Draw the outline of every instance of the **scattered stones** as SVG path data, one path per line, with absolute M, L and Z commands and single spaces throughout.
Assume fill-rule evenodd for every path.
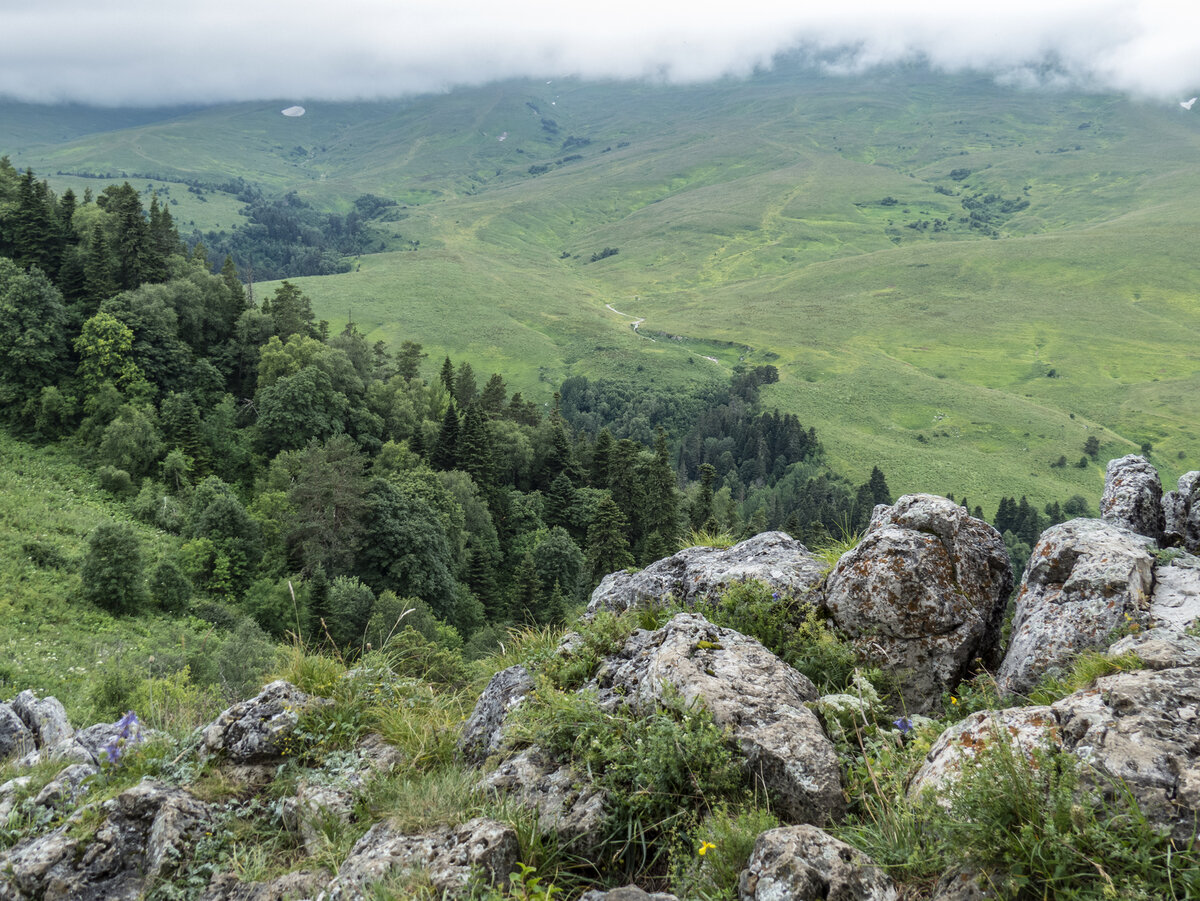
M 742 871 L 739 881 L 739 901 L 790 901 L 794 899 L 837 899 L 841 901 L 896 901 L 898 895 L 892 879 L 860 851 L 813 826 L 800 825 L 766 831 L 757 839 L 746 869 Z
M 852 638 L 862 654 L 899 678 L 906 711 L 924 713 L 940 702 L 942 692 L 954 687 L 968 672 L 977 657 L 991 663 L 997 652 L 999 631 L 1012 581 L 1009 559 L 1000 533 L 948 499 L 929 495 L 908 495 L 891 507 L 877 506 L 862 542 L 842 557 L 828 578 L 824 601 L 839 629 Z
M 729 728 L 754 778 L 766 788 L 776 812 L 788 821 L 823 824 L 840 817 L 845 810 L 836 753 L 814 713 L 805 704 L 818 698 L 812 682 L 780 660 L 757 641 L 732 630 L 717 627 L 697 613 L 680 613 L 659 630 L 635 632 L 619 653 L 603 664 L 596 678 L 603 703 L 644 708 L 661 704 L 669 691 L 685 704 L 701 704 L 718 725 Z
M 299 712 L 314 701 L 309 696 L 286 681 L 280 680 L 269 684 L 254 698 L 234 705 L 223 712 L 202 731 L 204 747 L 210 752 L 223 754 L 229 760 L 241 763 L 251 763 L 280 756 L 286 749 L 286 741 L 297 725 Z
M 1164 522 L 1161 485 L 1157 471 L 1144 457 L 1129 455 L 1109 462 L 1106 469 L 1105 486 L 1100 505 L 1100 513 L 1103 520 L 1151 539 L 1156 542 L 1162 537 Z
M 714 600 L 731 584 L 752 579 L 767 583 L 773 590 L 793 595 L 809 592 L 821 582 L 823 571 L 821 564 L 804 545 L 782 532 L 766 532 L 726 549 L 692 547 L 661 560 L 635 573 L 620 571 L 606 576 L 592 594 L 587 610 L 589 616 L 601 610 L 623 611 L 644 601 L 657 601 L 666 597 L 676 597 L 691 607 L 701 600 Z
M 523 666 L 517 665 L 506 669 L 493 676 L 478 701 L 464 728 L 458 744 L 459 751 L 468 762 L 479 764 L 499 749 L 503 735 L 503 725 L 508 714 L 517 707 L 534 688 L 533 678 Z
M 1118 628 L 1132 622 L 1145 626 L 1149 614 L 1153 563 L 1151 539 L 1102 521 L 1077 519 L 1049 528 L 1033 549 L 1017 601 L 1010 646 L 996 676 L 1001 694 L 1027 693 L 1045 674 L 1064 668 L 1081 650 L 1100 646 Z
M 394 872 L 415 868 L 423 869 L 437 891 L 450 896 L 465 894 L 473 870 L 478 870 L 492 883 L 505 881 L 511 871 L 515 869 L 519 854 L 519 845 L 516 833 L 511 826 L 483 818 L 476 818 L 464 824 L 415 835 L 402 833 L 383 822 L 373 826 L 353 848 L 330 886 L 330 899 L 361 898 L 363 888 Z

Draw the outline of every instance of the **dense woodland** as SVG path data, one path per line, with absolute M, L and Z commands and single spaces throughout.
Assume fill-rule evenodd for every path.
M 300 631 L 306 638 L 349 646 L 415 598 L 482 652 L 509 623 L 556 624 L 607 572 L 651 562 L 674 551 L 692 532 L 727 541 L 777 527 L 807 542 L 863 530 L 875 504 L 892 501 L 885 476 L 878 468 L 858 487 L 826 469 L 815 428 L 760 406 L 759 388 L 779 377 L 771 366 L 736 371 L 728 384 L 694 396 L 658 394 L 620 383 L 571 378 L 546 408 L 508 391 L 503 374 L 475 374 L 469 361 L 429 360 L 418 343 L 370 343 L 352 322 L 337 331 L 315 320 L 309 298 L 287 281 L 254 306 L 229 255 L 215 275 L 203 242 L 188 248 L 155 196 L 147 209 L 128 183 L 93 196 L 56 195 L 30 171 L 18 172 L 4 159 L 0 164 L 0 405 L 8 429 L 33 441 L 68 441 L 94 467 L 105 490 L 125 499 L 133 516 L 184 539 L 179 552 L 138 573 L 132 533 L 116 524 L 93 535 L 94 569 L 85 589 L 110 609 L 134 611 L 151 602 L 170 610 L 190 609 L 217 623 L 248 611 L 268 632 Z M 1042 516 L 1024 498 L 1003 502 L 997 519 L 1019 563 L 1047 521 L 1063 518 L 1057 503 Z

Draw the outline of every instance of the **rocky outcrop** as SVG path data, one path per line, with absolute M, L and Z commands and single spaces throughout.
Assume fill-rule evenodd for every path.
M 35 737 L 33 733 L 18 714 L 7 704 L 0 704 L 0 760 L 5 760 L 11 757 L 22 757 L 36 749 Z
M 203 745 L 208 752 L 222 755 L 231 762 L 252 763 L 279 757 L 286 750 L 288 738 L 295 730 L 300 712 L 314 700 L 286 681 L 280 680 L 269 684 L 254 698 L 234 705 L 223 712 L 214 721 L 204 728 L 202 733 Z
M 1163 496 L 1162 502 L 1164 517 L 1163 529 L 1164 533 L 1163 545 L 1180 545 L 1192 554 L 1200 554 L 1200 471 L 1190 471 L 1179 478 L 1176 490 L 1168 492 Z
M 1123 637 L 1108 648 L 1106 653 L 1111 656 L 1119 656 L 1129 653 L 1135 654 L 1139 659 L 1143 669 L 1163 670 L 1182 666 L 1193 667 L 1200 666 L 1200 637 L 1184 633 L 1172 628 L 1155 628 Z
M 1149 538 L 1103 521 L 1078 519 L 1049 528 L 1034 547 L 1017 601 L 1009 649 L 997 673 L 998 687 L 1002 694 L 1028 692 L 1044 674 L 1066 667 L 1081 650 L 1102 645 L 1114 630 L 1129 623 L 1147 625 L 1153 581 L 1153 544 Z
M 963 762 L 999 740 L 1007 741 L 1018 752 L 1030 756 L 1035 748 L 1059 749 L 1075 755 L 1085 766 L 1087 781 L 1102 793 L 1110 793 L 1116 779 L 1123 780 L 1149 822 L 1189 841 L 1200 811 L 1200 762 L 1195 751 L 1200 745 L 1200 666 L 1177 666 L 1161 669 L 1118 673 L 1098 679 L 1094 686 L 1062 698 L 1047 707 L 1020 708 L 975 714 L 945 731 L 930 750 L 926 762 L 911 784 L 911 792 L 930 791 L 944 800 L 946 787 L 961 775 Z
M 56 830 L 21 843 L 0 855 L 0 896 L 15 901 L 38 899 L 71 899 L 75 901 L 136 901 L 153 881 L 171 873 L 212 820 L 207 806 L 181 789 L 147 779 L 101 806 L 105 817 L 89 841 L 72 836 L 71 821 Z
M 1157 470 L 1141 456 L 1129 455 L 1122 458 L 1110 460 L 1106 468 L 1105 486 L 1100 505 L 1101 518 L 1105 521 L 1158 542 L 1163 534 L 1164 516 L 1162 501 L 1162 489 Z
M 491 679 L 478 701 L 464 728 L 458 744 L 458 750 L 468 762 L 479 764 L 499 749 L 502 740 L 503 726 L 506 716 L 519 705 L 534 687 L 533 679 L 523 666 L 517 665 L 499 672 Z
M 384 823 L 374 825 L 354 847 L 339 869 L 337 878 L 330 885 L 329 898 L 347 901 L 363 897 L 365 887 L 393 873 L 416 867 L 426 873 L 440 897 L 466 895 L 473 871 L 478 871 L 490 883 L 503 882 L 516 867 L 520 850 L 517 835 L 512 827 L 493 820 L 478 818 L 461 825 L 419 834 L 405 834 Z
M 813 684 L 753 639 L 732 630 L 717 627 L 696 613 L 680 613 L 659 630 L 635 632 L 618 654 L 603 664 L 596 678 L 605 704 L 630 704 L 637 708 L 651 708 L 663 702 L 668 691 L 685 704 L 701 704 L 718 725 L 728 728 L 754 778 L 766 789 L 775 811 L 787 821 L 823 824 L 840 817 L 845 808 L 835 750 L 807 703 L 818 698 Z
M 746 869 L 741 874 L 739 881 L 739 901 L 789 901 L 793 899 L 837 899 L 841 901 L 896 901 L 898 895 L 892 879 L 860 851 L 813 826 L 800 825 L 766 831 L 757 839 Z
M 269 882 L 259 883 L 243 883 L 232 873 L 217 874 L 198 901 L 296 901 L 318 897 L 329 878 L 325 874 L 301 871 L 287 874 Z
M 852 638 L 863 656 L 899 677 L 906 710 L 923 713 L 940 701 L 941 693 L 960 682 L 977 656 L 987 660 L 995 655 L 1005 603 L 1012 586 L 1011 568 L 1003 540 L 997 531 L 945 498 L 928 495 L 908 495 L 890 507 L 877 507 L 861 544 L 843 556 L 829 576 L 825 591 L 825 603 L 839 629 Z
M 1181 554 L 1155 566 L 1154 575 L 1155 582 L 1150 604 L 1150 618 L 1153 623 L 1182 631 L 1186 629 L 1200 618 L 1200 558 L 1189 554 Z
M 587 610 L 590 616 L 601 610 L 623 611 L 642 602 L 674 597 L 691 606 L 702 600 L 715 600 L 729 585 L 746 580 L 758 580 L 771 586 L 773 590 L 792 595 L 804 594 L 818 585 L 823 577 L 822 565 L 801 543 L 782 532 L 766 532 L 726 549 L 699 547 L 688 548 L 634 573 L 619 571 L 606 576 L 592 594 Z
M 568 765 L 555 763 L 537 748 L 529 748 L 503 762 L 483 779 L 481 786 L 486 789 L 507 796 L 536 814 L 540 830 L 557 834 L 560 843 L 574 852 L 584 854 L 594 848 L 603 838 L 602 828 L 606 813 L 604 794 L 580 776 Z
M 12 709 L 26 725 L 34 737 L 38 748 L 52 748 L 71 739 L 74 733 L 62 704 L 54 697 L 39 698 L 30 690 L 24 690 L 10 704 Z

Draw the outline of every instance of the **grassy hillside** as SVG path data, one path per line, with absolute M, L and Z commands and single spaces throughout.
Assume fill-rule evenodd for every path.
M 945 77 L 910 68 L 854 79 L 821 78 L 786 64 L 752 79 L 697 86 L 513 82 L 390 103 L 311 104 L 301 120 L 281 117 L 281 102 L 211 108 L 67 137 L 43 108 L 27 116 L 13 160 L 41 172 L 114 173 L 215 184 L 237 177 L 341 211 L 364 191 L 398 200 L 388 246 L 408 248 L 362 257 L 351 274 L 298 280 L 323 316 L 338 325 L 351 316 L 374 338 L 419 340 L 436 361 L 445 353 L 511 374 L 513 387 L 543 401 L 566 374 L 621 377 L 672 389 L 724 375 L 740 360 L 776 363 L 782 375 L 766 399 L 818 428 L 835 465 L 859 481 L 878 463 L 895 489 L 949 492 L 992 504 L 1001 494 L 1028 493 L 1033 500 L 1097 495 L 1101 470 L 1049 467 L 1061 456 L 1077 462 L 1087 436 L 1100 435 L 1103 459 L 1153 443 L 1153 460 L 1170 480 L 1200 460 L 1200 370 L 1196 352 L 1200 315 L 1191 278 L 1200 240 L 1193 162 L 1200 147 L 1200 121 L 1180 110 L 1107 96 L 1016 91 L 973 77 Z M 173 183 L 175 219 L 232 226 L 237 202 L 209 189 L 205 201 Z M 591 262 L 606 247 L 619 252 Z

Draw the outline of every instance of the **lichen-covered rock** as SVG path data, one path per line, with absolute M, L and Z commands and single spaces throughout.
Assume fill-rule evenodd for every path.
M 123 901 L 141 898 L 151 882 L 174 871 L 179 861 L 186 858 L 204 828 L 211 828 L 211 817 L 207 806 L 181 789 L 147 779 L 101 805 L 105 817 L 89 842 L 71 836 L 71 825 L 78 816 L 56 830 L 21 843 L 0 855 L 0 897 L 14 901 Z
M 1133 793 L 1143 814 L 1154 824 L 1171 830 L 1176 838 L 1189 841 L 1200 813 L 1200 711 L 1200 667 L 1188 666 L 1162 670 L 1119 673 L 1098 679 L 1094 687 L 1063 698 L 1053 704 L 1062 746 L 1103 775 L 1093 781 L 1101 791 L 1109 788 L 1111 776 L 1121 778 Z
M 71 727 L 63 705 L 54 697 L 39 698 L 32 690 L 24 690 L 10 704 L 11 708 L 21 719 L 33 734 L 38 748 L 51 748 L 71 739 L 75 730 Z
M 54 808 L 70 806 L 74 806 L 87 790 L 83 782 L 98 772 L 97 766 L 87 763 L 77 763 L 66 767 L 52 780 L 44 786 L 35 798 L 34 803 L 38 806 Z
M 1158 542 L 1163 535 L 1164 515 L 1162 503 L 1162 489 L 1157 470 L 1141 456 L 1130 455 L 1109 461 L 1106 470 L 1105 486 L 1100 505 L 1101 519 Z
M 578 901 L 679 901 L 675 895 L 667 893 L 648 893 L 639 887 L 633 884 L 605 891 L 593 890 L 585 893 L 579 897 Z
M 1137 654 L 1143 668 L 1157 670 L 1168 669 L 1183 666 L 1193 667 L 1200 666 L 1200 637 L 1180 632 L 1172 628 L 1155 628 L 1126 636 L 1109 647 L 1106 652 L 1109 656 L 1119 656 L 1129 653 Z
M 246 763 L 255 762 L 280 756 L 285 749 L 287 740 L 296 728 L 300 712 L 314 700 L 286 681 L 280 680 L 269 684 L 254 698 L 234 705 L 223 712 L 211 723 L 205 726 L 202 734 L 204 746 L 209 752 L 222 754 L 231 761 Z
M 589 616 L 601 610 L 625 611 L 643 601 L 655 601 L 674 596 L 690 606 L 703 599 L 715 600 L 730 584 L 750 580 L 762 581 L 777 591 L 794 595 L 803 594 L 818 586 L 824 573 L 820 562 L 799 542 L 782 532 L 766 532 L 726 549 L 692 547 L 656 562 L 636 573 L 621 571 L 605 576 L 592 595 L 587 608 Z
M 1153 564 L 1151 539 L 1100 520 L 1077 519 L 1048 528 L 1034 547 L 1017 600 L 1010 645 L 996 677 L 1001 694 L 1028 692 L 1044 674 L 1066 667 L 1081 650 L 1102 646 L 1115 629 L 1133 621 L 1145 627 L 1149 612 Z
M 497 673 L 489 682 L 465 725 L 457 747 L 467 761 L 478 765 L 499 749 L 502 738 L 504 722 L 508 714 L 519 705 L 534 688 L 534 682 L 528 671 L 523 666 L 517 665 Z
M 511 826 L 488 819 L 478 818 L 456 827 L 448 827 L 421 834 L 404 834 L 383 822 L 373 826 L 354 847 L 339 869 L 337 878 L 330 885 L 330 899 L 362 898 L 364 887 L 379 881 L 390 873 L 418 867 L 427 874 L 436 890 L 448 896 L 466 895 L 473 870 L 481 873 L 490 883 L 503 882 L 515 867 L 519 854 L 519 842 L 515 831 Z
M 301 871 L 286 874 L 274 880 L 264 883 L 242 883 L 234 873 L 217 873 L 198 901 L 298 901 L 317 897 L 328 880 L 328 875 L 313 872 Z
M 1155 581 L 1150 608 L 1151 622 L 1180 630 L 1186 629 L 1200 617 L 1200 558 L 1189 554 L 1184 554 L 1156 567 L 1154 574 Z
M 999 532 L 947 499 L 930 495 L 908 495 L 891 507 L 877 506 L 861 544 L 843 556 L 828 577 L 824 601 L 840 630 L 851 637 L 862 654 L 899 678 L 907 711 L 926 712 L 940 700 L 942 692 L 959 683 L 979 656 L 989 663 L 995 654 L 1006 601 L 1013 583 L 1008 555 Z
M 22 757 L 36 749 L 35 736 L 22 719 L 8 704 L 0 704 L 0 761 L 13 757 Z
M 617 655 L 605 661 L 596 677 L 604 703 L 652 707 L 661 703 L 669 690 L 685 704 L 702 704 L 718 725 L 729 728 L 753 777 L 765 787 L 776 812 L 787 821 L 823 824 L 841 816 L 845 809 L 837 757 L 815 714 L 805 704 L 818 698 L 812 682 L 780 660 L 757 641 L 732 630 L 717 627 L 697 613 L 679 613 L 658 631 L 637 630 Z
M 310 782 L 300 782 L 295 797 L 284 799 L 280 807 L 280 815 L 285 827 L 298 836 L 305 849 L 311 854 L 317 854 L 325 845 L 325 836 L 329 834 L 329 827 L 350 823 L 353 814 L 356 794 L 354 790 L 344 785 L 326 785 Z
M 529 748 L 502 763 L 482 780 L 481 788 L 511 797 L 517 803 L 535 812 L 542 832 L 556 833 L 561 844 L 574 852 L 584 854 L 593 848 L 604 837 L 601 831 L 606 813 L 604 794 L 585 779 L 581 778 L 569 765 L 556 765 L 537 748 Z
M 998 896 L 987 884 L 987 878 L 983 873 L 955 868 L 942 874 L 934 888 L 930 901 L 990 901 Z
M 977 758 L 979 754 L 1001 740 L 1030 758 L 1035 750 L 1053 747 L 1057 742 L 1057 717 L 1047 705 L 975 713 L 944 730 L 927 754 L 924 763 L 910 782 L 909 795 L 915 798 L 928 791 L 943 804 L 948 804 L 946 789 L 961 776 L 964 762 Z
M 813 826 L 801 825 L 770 830 L 761 834 L 757 839 L 746 869 L 742 871 L 739 881 L 739 901 L 800 901 L 804 899 L 837 899 L 841 901 L 896 901 L 898 895 L 892 879 L 863 853 Z
M 1181 544 L 1189 553 L 1200 554 L 1200 471 L 1191 471 L 1180 477 L 1176 490 L 1167 493 L 1163 496 L 1162 503 L 1164 516 L 1163 531 L 1163 544 Z

